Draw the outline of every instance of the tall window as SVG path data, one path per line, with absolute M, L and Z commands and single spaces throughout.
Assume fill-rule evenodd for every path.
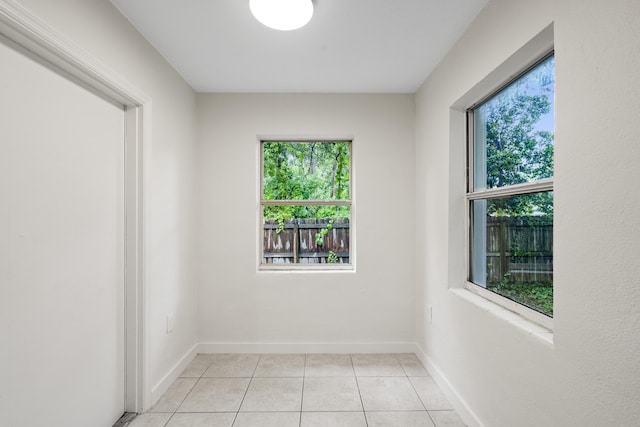
M 260 238 L 261 242 L 261 267 L 266 268 L 311 268 L 349 268 L 351 264 L 350 231 L 352 205 L 351 152 L 351 141 L 261 141 L 261 202 L 262 226 Z
M 467 199 L 470 220 L 469 241 L 469 281 L 475 286 L 553 318 L 553 228 L 554 76 L 554 55 L 550 54 L 499 91 L 468 110 L 468 126 L 469 150 Z

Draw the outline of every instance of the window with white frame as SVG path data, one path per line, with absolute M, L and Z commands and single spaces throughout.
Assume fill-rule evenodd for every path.
M 259 238 L 260 254 L 260 268 L 265 269 L 291 268 L 295 269 L 306 268 L 331 269 L 352 268 L 351 244 L 352 183 L 351 174 L 352 156 L 351 141 L 345 140 L 299 141 L 263 140 L 260 144 L 261 189 L 260 202 L 261 226 Z
M 550 53 L 499 90 L 467 110 L 468 135 L 467 200 L 469 223 L 469 266 L 468 277 L 471 289 L 500 303 L 505 298 L 548 317 L 553 317 L 553 246 L 554 96 L 554 54 Z

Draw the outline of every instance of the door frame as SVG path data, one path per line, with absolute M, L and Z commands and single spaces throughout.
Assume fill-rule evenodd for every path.
M 148 152 L 151 145 L 151 98 L 127 82 L 108 67 L 61 35 L 14 0 L 0 0 L 0 34 L 43 59 L 58 69 L 69 74 L 99 93 L 121 104 L 125 111 L 125 157 L 124 161 L 125 177 L 125 294 L 125 397 L 124 408 L 126 412 L 142 413 L 149 408 L 151 397 L 147 362 L 148 346 L 146 330 L 147 294 L 145 290 L 146 269 L 148 253 L 145 249 L 145 229 L 148 201 L 145 191 L 147 179 L 148 160 L 144 154 Z

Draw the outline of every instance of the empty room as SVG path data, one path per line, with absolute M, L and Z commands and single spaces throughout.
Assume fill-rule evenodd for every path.
M 427 427 L 640 426 L 640 190 L 640 138 L 640 1 L 631 0 L 0 0 L 0 419 L 0 425 L 23 427 Z

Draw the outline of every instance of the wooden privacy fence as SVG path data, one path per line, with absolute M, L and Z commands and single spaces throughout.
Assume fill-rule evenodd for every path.
M 350 225 L 348 219 L 338 218 L 333 219 L 332 227 L 324 237 L 321 246 L 317 243 L 316 236 L 329 225 L 330 218 L 293 219 L 284 223 L 284 228 L 276 221 L 266 221 L 263 225 L 263 251 L 262 264 L 307 264 L 326 263 L 330 262 L 331 251 L 335 254 L 335 263 L 349 263 L 350 245 Z
M 549 221 L 542 218 L 532 217 L 523 219 L 507 217 L 487 217 L 487 283 L 499 283 L 504 277 L 511 281 L 534 283 L 553 283 L 553 224 Z

